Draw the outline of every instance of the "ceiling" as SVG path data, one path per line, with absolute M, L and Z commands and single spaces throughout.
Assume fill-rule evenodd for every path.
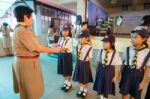
M 74 11 L 72 12 L 77 12 L 77 0 L 46 0 L 48 1 L 62 6 L 68 9 Z M 9 8 L 16 0 L 0 0 L 0 17 L 3 17 L 5 13 Z
M 128 5 L 129 6 L 133 8 L 131 9 L 135 9 L 139 6 L 144 4 L 145 3 L 150 3 L 150 0 L 90 0 L 92 1 L 97 5 L 104 9 L 105 11 L 109 13 L 109 12 L 114 11 L 116 10 L 117 12 L 116 8 L 121 7 L 124 5 Z M 80 1 L 78 0 L 47 0 L 49 1 L 60 5 L 75 12 L 77 12 L 77 1 Z
M 77 0 L 48 0 L 49 2 L 53 2 L 54 3 L 62 6 L 66 8 L 75 12 L 77 12 Z
M 124 5 L 131 5 L 135 4 L 135 3 L 139 5 L 139 4 L 150 3 L 150 0 L 93 0 L 94 2 L 98 2 L 98 4 L 102 4 L 107 7 L 118 7 Z
M 102 8 L 107 12 L 108 12 L 113 9 L 119 7 L 121 7 L 123 5 L 128 5 L 135 8 L 139 5 L 143 5 L 145 3 L 150 3 L 150 0 L 92 0 L 96 5 L 101 7 Z M 64 7 L 65 8 L 71 10 L 75 12 L 77 12 L 77 0 L 45 0 L 56 4 L 57 4 Z M 0 17 L 2 17 L 5 13 L 8 8 L 9 10 L 9 7 L 17 0 L 0 0 Z
M 134 9 L 135 9 L 142 5 L 142 7 L 144 3 L 150 3 L 150 0 L 92 0 L 95 4 L 103 8 L 105 8 L 103 9 L 107 12 L 109 12 L 110 9 L 119 8 L 117 7 L 122 7 L 123 5 L 127 5 Z
M 9 8 L 16 0 L 0 0 L 0 17 L 4 17 L 3 16 L 5 13 Z

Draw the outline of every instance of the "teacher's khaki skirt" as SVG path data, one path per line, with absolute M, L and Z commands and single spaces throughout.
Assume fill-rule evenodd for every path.
M 41 69 L 40 65 L 39 58 L 35 59 L 22 59 L 15 57 L 13 64 L 13 73 L 14 89 L 15 93 L 22 93 L 26 94 L 29 99 L 33 98 L 34 97 L 41 97 L 43 94 L 44 90 L 43 81 Z

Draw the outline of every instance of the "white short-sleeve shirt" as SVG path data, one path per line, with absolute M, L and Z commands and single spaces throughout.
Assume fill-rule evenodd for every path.
M 73 42 L 72 38 L 68 37 L 67 36 L 65 40 L 63 37 L 61 37 L 58 42 L 59 45 L 63 47 L 61 48 L 66 48 L 70 49 L 66 51 L 69 53 L 72 53 L 72 49 L 73 51 L 72 46 L 72 40 Z
M 122 65 L 122 62 L 119 52 L 116 51 L 116 52 L 112 61 L 111 65 Z M 98 54 L 97 55 L 97 61 L 101 62 L 102 64 L 106 63 L 104 61 L 106 53 L 106 51 L 104 50 L 102 51 L 102 55 L 99 54 L 101 54 L 101 50 L 103 49 L 99 50 Z M 109 65 L 113 54 L 115 52 L 113 51 L 109 53 L 108 54 L 108 61 L 106 65 Z M 100 56 L 101 56 L 101 57 L 100 58 Z M 102 59 L 102 60 L 101 61 L 101 59 Z
M 138 52 L 137 59 L 137 69 L 139 69 L 142 65 L 145 59 L 145 58 L 149 52 L 150 50 L 150 49 L 146 48 L 147 49 L 144 49 Z M 129 49 L 129 63 L 130 67 L 132 64 L 133 58 L 134 60 L 135 51 L 133 46 L 130 46 Z M 127 48 L 124 52 L 123 58 L 124 60 L 124 64 L 127 65 Z M 149 58 L 146 64 L 146 66 L 150 66 L 150 58 Z
M 81 53 L 79 58 L 80 60 L 84 60 L 85 57 L 88 51 L 91 47 L 90 45 L 84 45 L 81 50 Z M 93 49 L 91 49 L 86 59 L 86 61 L 89 61 L 89 59 L 93 58 Z M 78 53 L 81 47 L 80 43 L 78 46 Z

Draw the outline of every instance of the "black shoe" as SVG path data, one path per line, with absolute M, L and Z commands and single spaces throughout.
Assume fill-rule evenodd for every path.
M 67 86 L 65 83 L 61 88 L 61 90 L 65 90 Z
M 77 97 L 82 97 L 83 91 L 79 91 L 78 93 L 77 91 Z
M 71 86 L 66 86 L 64 90 L 66 92 L 67 92 L 72 88 L 72 84 Z
M 87 92 L 83 92 L 82 94 L 82 98 L 85 98 L 87 96 Z

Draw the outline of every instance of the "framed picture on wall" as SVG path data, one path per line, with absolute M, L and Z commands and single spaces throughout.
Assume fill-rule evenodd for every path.
M 123 21 L 123 16 L 116 16 L 115 23 L 115 25 L 119 26 L 122 25 Z

